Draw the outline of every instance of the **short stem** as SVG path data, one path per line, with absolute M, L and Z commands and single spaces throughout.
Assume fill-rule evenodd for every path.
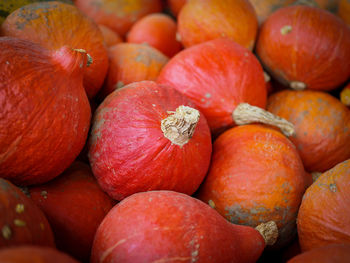
M 199 111 L 193 108 L 186 106 L 181 105 L 177 108 L 175 112 L 171 111 L 167 112 L 171 115 L 161 121 L 161 129 L 165 137 L 167 138 L 174 144 L 181 146 L 185 145 L 190 139 L 193 135 L 197 124 L 199 120 L 200 115 Z
M 307 88 L 307 85 L 305 83 L 298 81 L 293 81 L 291 82 L 290 82 L 289 86 L 294 90 L 303 90 Z
M 255 229 L 261 234 L 265 241 L 265 245 L 274 245 L 278 238 L 278 229 L 276 223 L 273 221 L 268 221 L 270 222 L 259 224 Z
M 88 67 L 93 63 L 93 59 L 92 58 L 86 51 L 87 50 L 81 49 L 73 49 L 73 50 L 81 53 L 85 53 L 87 57 L 87 62 L 86 66 Z
M 291 136 L 295 134 L 294 125 L 288 121 L 261 108 L 251 105 L 247 103 L 240 103 L 235 109 L 233 113 L 233 118 L 234 122 L 238 125 L 242 125 L 254 123 L 261 123 L 271 125 L 277 127 L 287 136 Z

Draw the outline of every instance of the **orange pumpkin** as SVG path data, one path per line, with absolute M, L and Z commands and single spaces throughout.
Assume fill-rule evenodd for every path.
M 45 47 L 52 50 L 57 50 L 63 46 L 66 45 L 76 49 L 84 49 L 91 56 L 93 63 L 84 71 L 84 86 L 88 96 L 90 98 L 97 94 L 103 83 L 108 67 L 108 58 L 102 35 L 96 24 L 81 13 L 75 6 L 59 2 L 40 2 L 27 5 L 15 11 L 8 16 L 2 25 L 2 35 L 15 37 L 28 40 L 40 44 Z
M 102 34 L 107 47 L 109 47 L 119 43 L 123 42 L 123 40 L 116 32 L 105 26 L 100 24 L 101 25 L 98 25 L 100 30 Z
M 207 203 L 214 208 L 223 216 L 232 223 L 253 226 L 272 220 L 276 222 L 280 234 L 275 247 L 285 246 L 296 235 L 296 217 L 299 206 L 308 181 L 302 162 L 293 144 L 284 136 L 274 129 L 261 125 L 244 125 L 229 129 L 218 137 L 214 143 L 211 165 L 208 173 L 198 192 L 198 198 Z
M 305 251 L 326 245 L 336 243 L 350 243 L 350 191 L 350 159 L 338 164 L 334 167 L 321 175 L 307 190 L 304 195 L 299 211 L 297 220 L 299 241 L 302 251 Z
M 274 12 L 279 9 L 279 8 L 284 7 L 296 1 L 294 0 L 250 0 L 256 11 L 259 24 L 262 24 L 266 19 L 268 17 Z
M 258 22 L 254 8 L 248 0 L 193 0 L 187 2 L 182 8 L 178 16 L 178 30 L 182 44 L 186 47 L 188 47 L 210 40 L 223 37 L 228 38 L 249 49 L 252 50 L 254 46 L 258 27 Z
M 267 109 L 274 114 L 286 119 L 294 124 L 296 135 L 289 138 L 296 146 L 305 166 L 306 170 L 310 172 L 323 172 L 331 168 L 338 163 L 350 158 L 350 110 L 345 107 L 339 100 L 325 92 L 307 90 L 303 91 L 284 90 L 273 94 L 268 98 L 268 104 Z
M 346 24 L 350 25 L 350 1 L 348 0 L 339 0 L 338 8 L 337 13 L 338 16 L 344 20 Z
M 137 20 L 146 15 L 152 13 L 161 12 L 162 8 L 162 0 L 74 0 L 75 5 L 85 14 L 93 19 L 96 23 L 105 25 L 113 30 L 121 36 L 124 37 L 131 27 Z

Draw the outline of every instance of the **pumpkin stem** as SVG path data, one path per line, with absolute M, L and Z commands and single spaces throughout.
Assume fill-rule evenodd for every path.
M 86 54 L 87 58 L 87 62 L 86 66 L 89 67 L 93 62 L 93 60 L 91 56 L 85 51 L 87 50 L 81 49 L 72 49 L 75 51 Z
M 303 90 L 307 88 L 307 85 L 305 83 L 298 81 L 293 81 L 289 83 L 291 89 L 292 88 L 294 90 Z
M 291 136 L 295 134 L 294 125 L 288 121 L 261 108 L 251 105 L 247 103 L 240 103 L 233 112 L 233 118 L 234 122 L 238 125 L 242 125 L 254 123 L 261 123 L 270 125 L 278 127 L 287 137 Z
M 277 240 L 278 236 L 278 228 L 275 222 L 274 221 L 270 221 L 268 222 L 259 224 L 255 229 L 261 234 L 265 241 L 265 244 L 270 246 L 274 244 Z
M 161 129 L 163 132 L 164 136 L 170 140 L 174 144 L 181 146 L 185 145 L 190 139 L 193 135 L 196 126 L 199 120 L 200 114 L 198 110 L 192 108 L 187 106 L 182 105 L 177 108 L 175 112 L 173 111 L 168 111 L 169 116 L 161 121 Z

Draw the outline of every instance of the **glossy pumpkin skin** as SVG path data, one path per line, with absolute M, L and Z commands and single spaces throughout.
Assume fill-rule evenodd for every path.
M 127 42 L 132 43 L 147 44 L 157 49 L 170 58 L 180 51 L 182 47 L 181 43 L 177 39 L 176 35 L 177 31 L 177 26 L 176 21 L 169 16 L 165 14 L 159 13 L 153 13 L 155 14 L 150 14 L 138 20 L 132 27 L 129 31 L 127 35 Z
M 347 25 L 350 25 L 350 1 L 348 0 L 339 0 L 337 14 L 340 18 L 344 20 Z
M 36 206 L 34 202 L 27 197 L 19 188 L 7 180 L 0 178 L 0 247 L 0 251 L 6 247 L 26 245 L 31 245 L 55 247 L 54 237 L 50 226 L 43 212 Z
M 83 74 L 87 61 L 85 53 L 77 52 L 66 46 L 56 51 L 50 51 L 38 45 L 24 40 L 6 37 L 2 37 L 0 41 L 0 101 L 1 107 L 0 118 L 0 176 L 16 184 L 23 185 L 36 184 L 46 182 L 63 172 L 76 158 L 84 146 L 89 130 L 91 114 L 90 105 L 83 87 Z
M 251 3 L 254 7 L 257 14 L 257 16 L 259 24 L 262 24 L 272 13 L 276 11 L 280 8 L 287 6 L 292 3 L 296 1 L 294 0 L 250 0 Z
M 306 191 L 298 213 L 298 230 L 299 242 L 302 250 L 306 251 L 330 244 L 350 243 L 350 220 L 349 216 L 350 210 L 350 194 L 349 190 L 350 184 L 350 159 L 338 164 L 334 167 L 321 175 Z
M 171 86 L 190 98 L 196 104 L 206 117 L 213 133 L 218 133 L 234 125 L 232 113 L 238 104 L 244 102 L 263 108 L 266 106 L 267 94 L 267 89 L 262 68 L 255 56 L 248 50 L 228 39 L 216 39 L 181 51 L 166 64 L 161 71 L 156 82 Z
M 215 208 L 219 213 L 232 223 L 253 226 L 272 220 L 276 222 L 279 230 L 279 237 L 274 247 L 280 248 L 288 243 L 293 238 L 296 231 L 296 216 L 307 182 L 307 177 L 299 156 L 294 146 L 286 137 L 276 130 L 260 125 L 245 125 L 232 128 L 220 135 L 214 142 L 212 159 L 209 171 L 198 193 L 198 198 Z
M 99 28 L 103 36 L 104 40 L 105 43 L 107 47 L 110 47 L 116 44 L 124 42 L 123 41 L 123 39 L 114 31 L 107 27 L 103 25 L 98 25 Z
M 170 60 L 165 55 L 158 50 L 147 45 L 128 43 L 121 43 L 111 47 L 108 52 L 109 52 L 110 65 L 108 71 L 105 84 L 101 91 L 100 97 L 104 98 L 113 91 L 133 82 L 148 80 L 154 81 L 158 76 L 162 68 Z
M 79 263 L 70 256 L 56 249 L 52 248 L 36 246 L 19 246 L 17 247 L 10 247 L 0 250 L 0 262 L 13 263 Z
M 213 262 L 222 263 L 230 262 L 251 263 L 256 262 L 265 247 L 265 243 L 259 232 L 253 228 L 245 226 L 233 225 L 226 220 L 212 208 L 195 198 L 177 192 L 167 191 L 151 191 L 135 194 L 125 199 L 114 207 L 105 218 L 97 230 L 92 251 L 92 258 L 91 263 L 100 262 L 131 262 L 201 262 L 205 263 Z
M 187 143 L 181 147 L 175 144 L 165 137 L 161 129 L 161 121 L 169 116 L 168 111 L 175 111 L 179 106 L 183 105 L 196 108 L 189 99 L 170 87 L 159 85 L 151 81 L 143 81 L 130 84 L 110 94 L 100 105 L 95 114 L 90 139 L 89 159 L 94 174 L 103 190 L 116 200 L 120 200 L 136 192 L 152 190 L 173 190 L 192 195 L 203 179 L 208 169 L 211 155 L 211 137 L 208 125 L 203 114 L 201 114 L 193 135 Z
M 289 7 L 281 8 L 270 16 L 265 22 L 260 29 L 256 47 L 256 52 L 262 63 L 273 77 L 288 85 L 292 82 L 297 81 L 304 83 L 308 89 L 329 91 L 339 86 L 349 78 L 350 72 L 350 65 L 348 62 L 350 58 L 350 28 L 340 19 L 334 15 L 326 11 L 319 8 L 300 5 L 295 5 Z
M 194 45 L 210 40 L 223 37 L 228 38 L 249 49 L 252 50 L 254 46 L 258 27 L 257 17 L 253 5 L 247 0 L 190 0 L 182 8 L 177 18 L 178 24 L 178 32 L 180 36 L 182 44 L 187 48 Z
M 331 168 L 340 162 L 350 158 L 350 110 L 337 99 L 326 92 L 308 90 L 304 91 L 285 90 L 272 94 L 268 99 L 267 110 L 289 121 L 294 124 L 296 135 L 289 138 L 296 146 L 303 162 L 306 170 L 310 172 L 323 172 Z
M 108 68 L 108 57 L 102 34 L 96 24 L 81 13 L 75 6 L 58 2 L 40 2 L 27 5 L 15 11 L 8 16 L 2 25 L 2 34 L 27 40 L 37 43 L 51 50 L 57 50 L 63 46 L 66 45 L 76 49 L 83 49 L 91 56 L 93 63 L 84 70 L 84 87 L 89 98 L 94 97 L 102 85 Z
M 134 23 L 142 17 L 148 14 L 162 11 L 162 0 L 74 0 L 74 4 L 85 14 L 93 19 L 96 23 L 105 25 L 113 30 L 121 36 L 124 37 Z
M 74 162 L 64 173 L 50 182 L 29 188 L 30 197 L 45 214 L 54 232 L 57 248 L 73 256 L 81 261 L 86 262 L 89 260 L 93 239 L 98 226 L 115 203 L 107 194 L 102 191 L 93 175 L 89 165 L 79 162 Z

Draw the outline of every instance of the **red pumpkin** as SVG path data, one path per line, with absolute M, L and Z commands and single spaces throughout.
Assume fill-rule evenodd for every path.
M 59 50 L 62 46 L 66 45 L 76 49 L 83 49 L 91 56 L 92 64 L 84 70 L 84 87 L 89 98 L 94 97 L 102 86 L 108 67 L 108 57 L 103 37 L 97 25 L 81 13 L 75 6 L 59 2 L 40 2 L 27 5 L 15 11 L 9 15 L 1 26 L 2 35 L 16 37 L 38 43 L 51 50 Z
M 254 46 L 258 28 L 258 23 L 256 14 L 253 5 L 247 0 L 192 0 L 187 2 L 182 8 L 177 18 L 178 24 L 178 30 L 182 44 L 186 47 L 188 47 L 207 41 L 218 38 L 228 38 L 249 49 L 252 50 Z
M 17 187 L 5 179 L 0 178 L 0 251 L 6 247 L 26 245 L 33 245 L 55 247 L 53 232 L 43 212 Z M 1 257 L 0 255 L 0 262 L 4 262 Z
M 299 241 L 302 251 L 307 251 L 330 244 L 350 243 L 350 194 L 349 190 L 350 186 L 350 158 L 324 173 L 309 187 L 305 193 L 299 210 L 297 222 L 298 222 L 298 231 Z
M 158 83 L 168 85 L 173 87 L 191 99 L 196 104 L 206 117 L 212 132 L 215 134 L 235 125 L 232 114 L 238 104 L 244 102 L 263 108 L 266 106 L 267 94 L 267 89 L 262 68 L 255 56 L 248 50 L 228 39 L 216 39 L 186 49 L 180 52 L 174 57 L 164 66 L 159 75 L 157 81 Z
M 0 40 L 0 102 L 2 109 L 0 113 L 0 170 L 0 176 L 18 184 L 28 185 L 46 182 L 60 174 L 71 164 L 81 151 L 85 143 L 90 125 L 91 112 L 89 102 L 83 87 L 83 74 L 87 62 L 86 53 L 80 50 L 75 50 L 66 46 L 56 51 L 50 51 L 36 44 L 23 40 L 3 36 Z
M 177 25 L 175 21 L 169 16 L 165 14 L 159 13 L 155 13 L 146 16 L 140 19 L 132 26 L 127 35 L 127 42 L 132 43 L 147 44 L 157 49 L 167 56 L 172 57 L 182 49 L 182 45 L 177 39 L 176 35 L 177 31 Z
M 307 171 L 312 172 L 323 172 L 331 168 L 340 162 L 350 158 L 350 111 L 337 99 L 329 94 L 324 92 L 307 90 L 303 91 L 284 90 L 273 94 L 268 98 L 268 111 L 285 119 L 294 124 L 296 135 L 289 138 L 296 146 Z
M 288 261 L 287 263 L 306 263 L 304 262 L 311 263 L 346 263 L 350 262 L 350 244 L 332 244 L 330 245 L 324 246 L 310 250 L 301 254 L 296 256 Z
M 319 8 L 302 5 L 295 5 L 288 7 L 282 8 L 273 13 L 265 22 L 262 26 L 260 30 L 256 47 L 256 52 L 263 64 L 274 78 L 294 89 L 312 89 L 329 91 L 336 88 L 348 79 L 350 75 L 350 48 L 350 28 L 342 21 L 334 15 L 326 11 Z
M 117 201 L 137 192 L 152 190 L 172 190 L 189 194 L 193 194 L 203 180 L 209 166 L 211 154 L 211 138 L 209 128 L 205 118 L 198 110 L 194 109 L 193 103 L 186 97 L 170 87 L 159 85 L 151 81 L 143 81 L 130 84 L 110 94 L 100 105 L 95 113 L 90 138 L 89 158 L 93 172 L 103 190 Z
M 98 226 L 115 203 L 109 196 L 100 189 L 88 165 L 80 162 L 75 162 L 61 175 L 47 183 L 29 188 L 30 197 L 41 209 L 45 214 L 54 232 L 57 248 L 73 256 L 81 261 L 86 262 L 89 260 L 93 239 Z
M 0 262 L 5 263 L 78 263 L 78 261 L 74 260 L 72 257 L 58 250 L 52 248 L 37 246 L 20 246 L 16 247 L 11 247 L 0 250 Z
M 256 262 L 269 240 L 265 241 L 262 235 L 254 228 L 232 224 L 219 215 L 216 211 L 197 199 L 180 193 L 169 191 L 150 191 L 135 194 L 125 199 L 114 207 L 107 215 L 97 230 L 93 246 L 91 263 L 104 262 L 104 263 L 115 262 L 133 263 L 138 262 L 179 262 L 224 263 L 228 262 L 239 263 Z M 276 228 L 270 228 L 264 226 L 271 231 L 272 243 L 276 237 Z
M 274 248 L 279 248 L 287 244 L 293 238 L 296 231 L 296 215 L 308 182 L 307 175 L 304 170 L 302 162 L 293 144 L 279 132 L 271 128 L 260 125 L 244 125 L 229 129 L 216 139 L 213 146 L 213 154 L 210 169 L 198 192 L 198 198 L 210 205 L 229 221 L 235 224 L 255 226 L 262 222 L 275 221 L 278 227 L 280 235 Z

